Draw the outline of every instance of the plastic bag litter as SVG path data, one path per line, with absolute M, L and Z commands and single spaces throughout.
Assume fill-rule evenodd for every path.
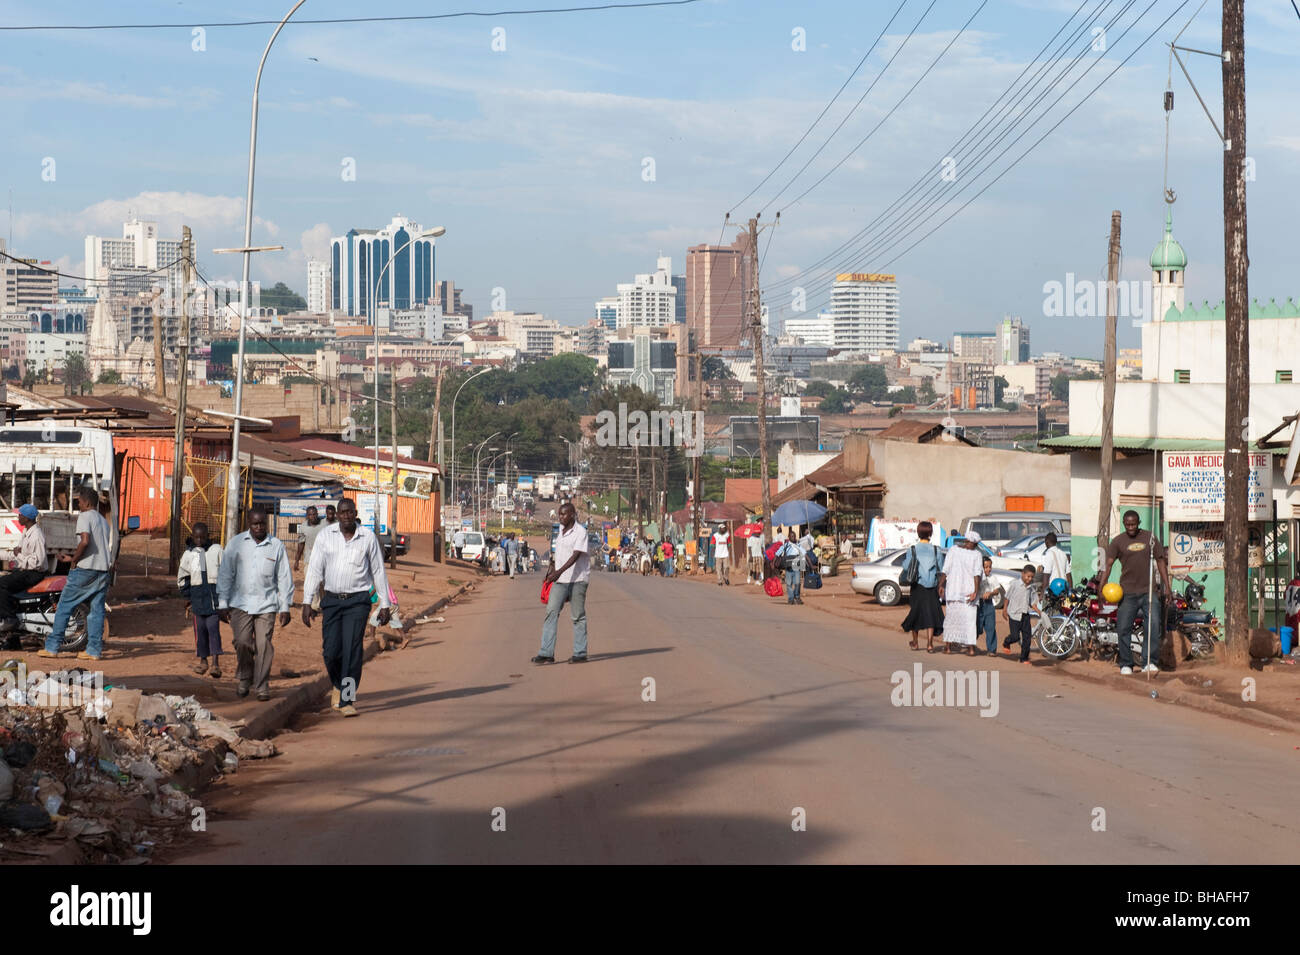
M 14 687 L 9 689 L 5 696 L 5 702 L 10 705 L 15 706 L 28 706 L 28 695 L 20 688 Z
M 178 719 L 193 723 L 199 720 L 208 720 L 212 718 L 211 712 L 203 707 L 194 696 L 182 697 L 175 695 L 167 695 L 164 700 L 170 706 Z
M 156 780 L 162 778 L 163 774 L 149 759 L 137 759 L 127 765 L 126 770 L 133 777 L 144 780 Z

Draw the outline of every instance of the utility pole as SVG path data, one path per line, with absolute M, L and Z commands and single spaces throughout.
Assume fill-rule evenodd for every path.
M 152 314 L 153 325 L 153 345 L 155 365 L 155 393 L 161 397 L 166 397 L 166 391 L 163 340 L 163 320 L 160 312 L 156 306 Z
M 1244 0 L 1224 0 L 1222 12 L 1222 84 L 1224 111 L 1223 197 L 1224 221 L 1226 370 L 1225 437 L 1225 493 L 1224 512 L 1225 624 L 1228 660 L 1238 664 L 1246 662 L 1249 646 L 1248 593 L 1248 541 L 1247 502 L 1249 470 L 1248 446 L 1249 382 L 1247 209 L 1245 180 L 1246 136 L 1244 49 Z
M 189 285 L 193 249 L 192 234 L 189 226 L 182 226 L 182 269 L 181 296 L 182 303 L 177 371 L 178 383 L 171 493 L 171 516 L 169 540 L 169 574 L 176 574 L 182 549 L 182 514 L 184 475 L 184 444 L 187 403 L 187 367 L 190 327 L 190 319 L 186 296 Z
M 766 384 L 764 368 L 764 332 L 762 324 L 759 272 L 758 239 L 758 218 L 749 219 L 749 254 L 751 262 L 750 318 L 753 338 L 754 367 L 757 384 L 757 399 L 758 437 L 760 448 L 761 512 L 764 540 L 771 540 L 771 500 L 769 479 L 769 456 L 766 411 Z
M 392 503 L 389 526 L 391 546 L 390 566 L 395 568 L 397 564 L 397 543 L 398 473 L 397 422 L 397 397 L 396 362 L 390 370 L 390 436 L 392 444 Z
M 1107 308 L 1105 338 L 1102 430 L 1100 456 L 1100 495 L 1097 536 L 1097 545 L 1103 553 L 1109 544 L 1112 506 L 1112 475 L 1114 458 L 1113 443 L 1114 405 L 1116 387 L 1117 287 L 1119 275 L 1121 212 L 1116 210 L 1112 212 L 1108 257 Z
M 639 443 L 633 447 L 636 456 L 635 499 L 635 509 L 638 528 L 638 540 L 644 536 L 643 503 L 642 498 Z
M 696 414 L 696 427 L 701 431 L 696 439 L 699 443 L 698 452 L 703 450 L 703 398 L 702 357 L 699 349 L 701 344 L 694 342 L 695 349 L 692 355 L 695 381 L 694 401 Z M 692 499 L 693 513 L 693 534 L 697 544 L 701 534 L 702 497 L 701 492 L 701 454 L 697 453 L 693 457 Z M 699 554 L 692 568 L 698 570 L 699 562 L 703 555 Z

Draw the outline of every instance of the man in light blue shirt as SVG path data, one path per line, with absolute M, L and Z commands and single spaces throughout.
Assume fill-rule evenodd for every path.
M 515 577 L 518 565 L 519 551 L 519 546 L 514 534 L 512 531 L 506 538 L 504 542 L 503 547 L 506 557 L 509 575 L 512 580 Z
M 258 700 L 270 700 L 269 681 L 274 652 L 271 640 L 278 612 L 280 626 L 288 626 L 294 587 L 287 554 L 281 540 L 268 535 L 268 517 L 265 509 L 257 505 L 248 514 L 248 530 L 234 537 L 224 551 L 218 577 L 218 609 L 221 619 L 231 625 L 237 657 L 237 696 L 246 697 L 252 687 L 256 687 Z

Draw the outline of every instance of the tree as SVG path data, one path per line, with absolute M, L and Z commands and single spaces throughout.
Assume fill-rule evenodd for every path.
M 65 356 L 63 371 L 65 394 L 82 394 L 90 383 L 90 376 L 84 355 L 76 353 L 70 353 Z
M 890 407 L 887 416 L 888 418 L 892 418 L 897 416 L 901 414 L 901 409 L 899 405 L 894 405 Z
M 261 292 L 260 303 L 262 307 L 275 308 L 281 312 L 292 312 L 306 309 L 307 305 L 305 300 L 282 282 L 278 282 L 272 288 Z
M 892 401 L 896 404 L 914 404 L 918 401 L 916 391 L 914 387 L 909 385 L 904 387 L 890 395 Z
M 101 372 L 96 382 L 97 384 L 114 385 L 118 385 L 122 383 L 122 379 L 120 373 L 113 369 L 107 369 Z
M 35 386 L 37 379 L 35 361 L 31 359 L 27 359 L 24 363 L 24 371 L 22 379 L 22 388 L 29 390 Z
M 876 363 L 861 368 L 852 375 L 848 383 L 850 392 L 855 395 L 861 395 L 869 401 L 877 401 L 886 398 L 888 394 L 888 381 L 884 368 Z
M 851 396 L 847 390 L 835 388 L 823 398 L 819 406 L 820 411 L 831 414 L 846 413 L 850 408 L 849 400 Z
M 1068 401 L 1068 383 L 1073 380 L 1097 380 L 1101 377 L 1096 372 L 1083 372 L 1072 375 L 1062 372 L 1052 377 L 1050 384 L 1050 392 L 1053 399 L 1063 401 Z
M 937 397 L 932 380 L 928 377 L 923 379 L 918 396 L 919 403 L 924 404 L 929 404 L 934 402 Z
M 804 393 L 809 396 L 818 397 L 824 397 L 836 390 L 829 382 L 820 380 L 814 380 L 809 382 Z

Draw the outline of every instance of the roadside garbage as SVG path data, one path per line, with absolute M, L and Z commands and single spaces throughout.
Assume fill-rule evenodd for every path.
M 1202 683 L 1202 688 L 1207 688 L 1213 686 L 1213 680 L 1207 680 Z
M 170 845 L 188 832 L 196 803 L 192 794 L 222 773 L 234 773 L 243 759 L 269 758 L 278 752 L 274 741 L 242 739 L 234 725 L 207 710 L 194 697 L 166 696 L 118 687 L 104 690 L 87 681 L 91 675 L 73 672 L 10 690 L 0 716 L 0 866 L 12 859 L 7 850 L 30 856 L 19 847 L 22 839 L 66 841 L 77 859 L 94 864 L 140 862 L 159 847 Z
M 1158 693 L 1155 689 L 1150 692 L 1150 696 L 1153 700 L 1158 698 Z
M 1063 698 L 1063 695 L 1058 693 L 1054 693 L 1050 694 L 1046 694 L 1046 698 L 1051 699 L 1058 699 Z

